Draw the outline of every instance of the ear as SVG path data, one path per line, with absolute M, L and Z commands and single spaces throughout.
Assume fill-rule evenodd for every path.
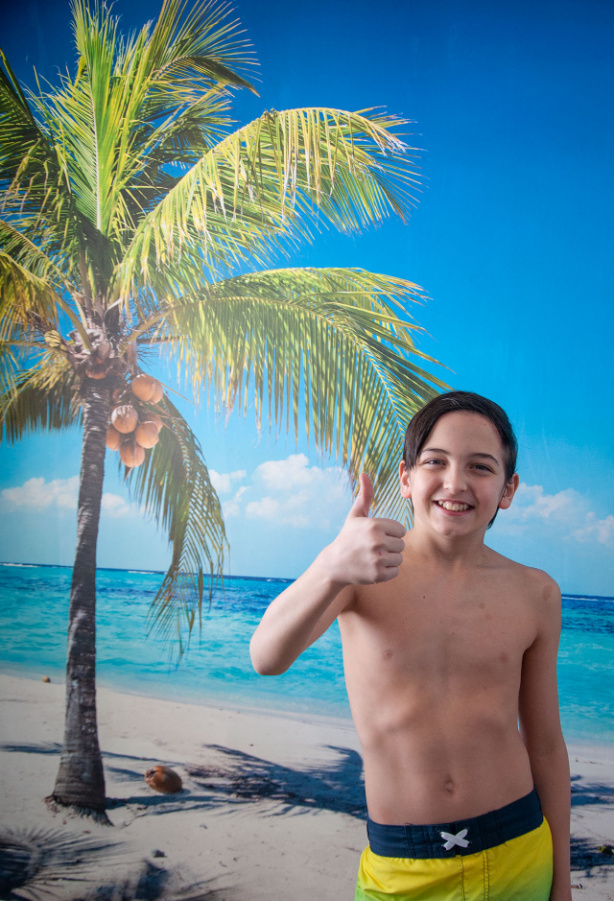
M 411 470 L 407 470 L 404 461 L 402 460 L 399 465 L 400 489 L 401 496 L 408 499 L 411 498 Z
M 506 485 L 501 499 L 499 503 L 499 509 L 506 509 L 510 507 L 513 498 L 519 484 L 519 476 L 515 472 Z

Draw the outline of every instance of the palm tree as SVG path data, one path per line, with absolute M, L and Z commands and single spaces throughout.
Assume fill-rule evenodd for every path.
M 158 20 L 126 38 L 103 4 L 73 0 L 77 72 L 60 76 L 59 86 L 22 90 L 4 56 L 0 70 L 0 175 L 3 203 L 0 224 L 0 290 L 1 428 L 4 439 L 16 442 L 27 429 L 59 429 L 80 424 L 83 436 L 76 550 L 70 598 L 65 739 L 53 799 L 104 818 L 105 790 L 96 719 L 95 668 L 95 583 L 97 542 L 108 425 L 131 409 L 132 433 L 108 438 L 120 443 L 129 485 L 137 501 L 168 531 L 173 558 L 153 605 L 159 628 L 191 631 L 212 578 L 222 572 L 226 540 L 222 515 L 198 441 L 167 393 L 135 397 L 136 384 L 147 383 L 146 365 L 160 349 L 174 359 L 196 396 L 211 389 L 219 408 L 245 410 L 251 400 L 257 417 L 298 430 L 300 417 L 319 451 L 336 455 L 354 479 L 363 467 L 375 475 L 378 503 L 391 503 L 399 442 L 407 420 L 441 383 L 421 369 L 406 302 L 421 300 L 421 290 L 410 282 L 357 269 L 266 269 L 324 225 L 356 231 L 392 212 L 404 217 L 411 208 L 417 179 L 410 150 L 397 135 L 404 122 L 379 112 L 353 113 L 331 109 L 271 111 L 233 132 L 228 112 L 233 88 L 247 88 L 252 55 L 226 5 L 200 0 L 187 10 L 182 0 L 164 0 Z M 159 440 L 152 450 L 140 451 L 134 416 Z

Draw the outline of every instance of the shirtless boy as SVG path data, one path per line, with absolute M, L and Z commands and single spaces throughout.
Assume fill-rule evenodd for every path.
M 504 410 L 484 398 L 467 392 L 451 392 L 435 398 L 414 417 L 408 428 L 400 471 L 400 492 L 413 504 L 414 524 L 409 533 L 395 520 L 368 517 L 373 485 L 365 474 L 360 477 L 360 491 L 340 533 L 305 572 L 270 605 L 251 641 L 253 667 L 261 674 L 280 674 L 338 618 L 342 637 L 347 690 L 364 760 L 369 844 L 361 857 L 355 901 L 448 901 L 570 901 L 569 832 L 570 778 L 567 754 L 559 722 L 556 663 L 560 626 L 560 591 L 546 573 L 513 562 L 484 545 L 485 532 L 499 510 L 509 508 L 518 485 L 515 438 Z

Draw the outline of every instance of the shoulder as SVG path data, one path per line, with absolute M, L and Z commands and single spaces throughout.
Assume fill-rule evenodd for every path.
M 535 568 L 519 564 L 515 564 L 519 569 L 519 577 L 523 579 L 530 595 L 538 604 L 550 608 L 556 608 L 560 607 L 561 599 L 561 594 L 559 586 L 553 578 L 542 570 Z
M 521 576 L 526 586 L 525 593 L 535 617 L 538 634 L 545 638 L 549 636 L 557 645 L 561 627 L 561 592 L 557 583 L 545 571 L 523 565 Z
M 560 588 L 554 579 L 545 571 L 516 562 L 492 550 L 492 555 L 489 560 L 489 565 L 498 571 L 505 581 L 507 585 L 511 587 L 515 594 L 522 596 L 537 613 L 541 612 L 546 615 L 560 616 L 561 598 Z
M 543 570 L 525 565 L 504 556 L 489 548 L 488 564 L 494 568 L 507 572 L 510 577 L 522 582 L 531 593 L 540 594 L 545 600 L 551 597 L 560 598 L 560 589 L 554 579 Z

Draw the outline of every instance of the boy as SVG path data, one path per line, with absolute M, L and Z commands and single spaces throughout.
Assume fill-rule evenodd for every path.
M 570 769 L 559 720 L 555 663 L 560 629 L 560 591 L 545 573 L 514 563 L 484 545 L 484 535 L 499 510 L 508 508 L 517 489 L 516 440 L 505 412 L 493 402 L 469 392 L 449 392 L 430 401 L 409 423 L 400 470 L 400 492 L 413 504 L 414 524 L 409 533 L 396 520 L 367 518 L 373 490 L 369 478 L 360 476 L 360 491 L 339 535 L 269 607 L 253 637 L 251 651 L 254 668 L 263 675 L 281 673 L 338 618 L 342 637 L 347 690 L 364 760 L 369 846 L 362 854 L 355 900 L 503 901 L 571 901 L 569 866 Z

